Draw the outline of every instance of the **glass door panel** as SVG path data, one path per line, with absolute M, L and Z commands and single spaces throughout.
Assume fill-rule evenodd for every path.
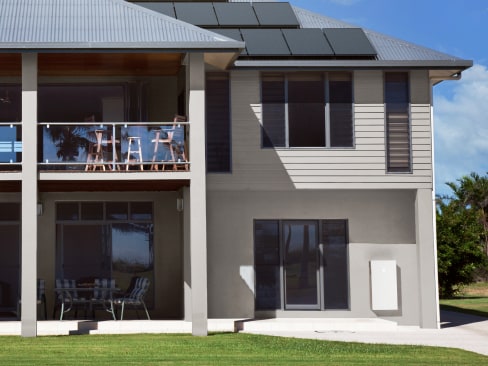
M 63 225 L 62 236 L 63 234 L 63 274 L 64 278 L 78 280 L 86 278 L 111 278 L 111 258 L 110 247 L 107 243 L 106 237 L 108 233 L 105 225 L 96 224 L 90 225 Z
M 318 276 L 319 272 L 318 249 L 318 226 L 317 222 L 311 221 L 283 221 L 284 269 L 285 291 L 285 309 L 320 309 L 319 301 Z
M 0 225 L 0 236 L 3 240 L 0 240 L 0 311 L 15 311 L 17 307 L 17 301 L 19 297 L 19 283 L 20 275 L 19 271 L 20 263 L 20 240 L 19 225 L 15 224 L 7 224 L 5 225 Z
M 118 287 L 125 289 L 129 286 L 131 279 L 135 274 L 149 278 L 153 283 L 153 228 L 152 224 L 136 223 L 111 224 L 112 248 L 112 276 L 116 281 Z M 145 299 L 147 306 L 153 307 L 153 285 L 151 284 Z

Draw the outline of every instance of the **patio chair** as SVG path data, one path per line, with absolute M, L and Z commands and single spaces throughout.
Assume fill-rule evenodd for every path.
M 79 307 L 83 307 L 85 311 L 85 317 L 86 315 L 86 305 L 88 304 L 87 299 L 83 297 L 79 297 L 77 288 L 77 284 L 76 280 L 70 279 L 56 279 L 55 294 L 55 304 L 53 312 L 53 318 L 54 320 L 57 308 L 60 308 L 60 320 L 64 320 L 63 319 L 64 314 L 70 311 L 74 308 L 75 312 L 75 317 L 77 316 L 77 312 Z
M 148 278 L 142 277 L 132 277 L 130 285 L 123 297 L 113 299 L 113 305 L 121 306 L 121 313 L 120 320 L 123 320 L 125 306 L 131 306 L 137 309 L 137 307 L 143 307 L 145 311 L 148 321 L 150 318 L 146 305 L 144 301 L 144 297 L 148 290 L 150 282 Z
M 94 281 L 93 298 L 91 299 L 92 313 L 94 319 L 95 317 L 95 311 L 99 308 L 103 309 L 111 314 L 113 319 L 116 320 L 115 314 L 112 301 L 113 293 L 116 289 L 114 279 L 100 278 L 102 279 L 96 278 Z

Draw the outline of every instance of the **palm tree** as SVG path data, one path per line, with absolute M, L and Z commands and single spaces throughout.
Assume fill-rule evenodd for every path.
M 87 151 L 89 142 L 87 136 L 87 128 L 78 126 L 52 126 L 47 130 L 50 136 L 57 149 L 56 155 L 64 162 L 77 161 L 80 149 Z
M 459 183 L 449 182 L 446 183 L 452 190 L 455 196 L 455 200 L 464 207 L 478 211 L 479 217 L 484 229 L 483 235 L 485 252 L 488 256 L 488 176 L 481 176 L 474 172 L 473 172 L 468 176 L 464 176 L 456 181 Z

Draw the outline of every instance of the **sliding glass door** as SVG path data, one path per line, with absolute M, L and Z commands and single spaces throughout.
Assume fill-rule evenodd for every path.
M 256 220 L 254 228 L 255 246 L 255 302 L 256 310 L 347 310 L 349 306 L 348 245 L 348 237 L 347 220 Z
M 320 309 L 318 286 L 319 282 L 318 239 L 318 226 L 317 222 L 311 221 L 284 221 L 282 225 L 283 234 L 284 250 L 285 309 Z
M 95 278 L 110 278 L 115 280 L 117 286 L 123 290 L 128 287 L 133 276 L 143 276 L 149 278 L 151 284 L 146 301 L 147 306 L 152 306 L 154 281 L 153 274 L 153 208 L 151 202 L 63 202 L 56 205 L 57 224 L 57 254 L 56 278 L 74 279 L 79 283 L 92 283 Z

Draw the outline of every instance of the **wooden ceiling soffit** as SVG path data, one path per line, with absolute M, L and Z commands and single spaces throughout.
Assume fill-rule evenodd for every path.
M 47 53 L 43 54 L 39 54 L 39 76 L 166 76 L 177 75 L 181 67 L 183 54 L 177 53 Z M 0 54 L 0 76 L 21 76 L 21 54 Z
M 109 181 L 85 181 L 81 182 L 77 181 L 56 181 L 58 180 L 46 181 L 43 180 L 38 182 L 38 188 L 40 192 L 103 192 L 154 191 L 176 191 L 183 187 L 191 185 L 189 180 L 153 180 Z

